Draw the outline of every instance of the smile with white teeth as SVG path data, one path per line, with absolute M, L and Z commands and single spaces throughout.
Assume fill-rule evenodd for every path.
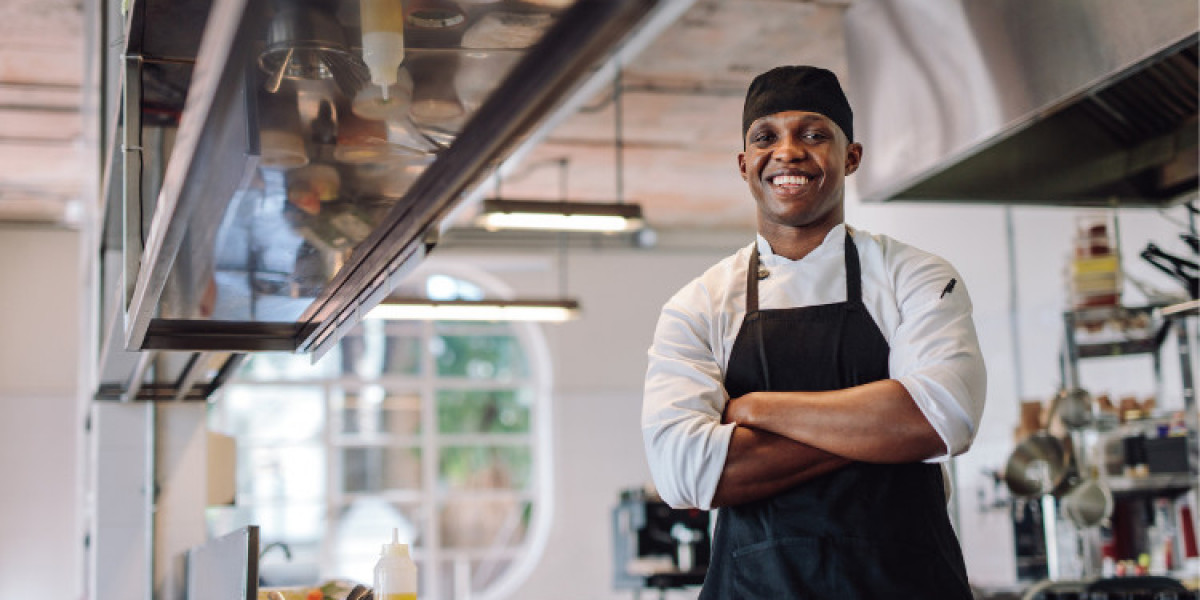
M 793 185 L 797 186 L 807 184 L 809 180 L 808 176 L 800 175 L 778 175 L 772 177 L 771 181 L 774 185 L 785 186 L 789 186 Z

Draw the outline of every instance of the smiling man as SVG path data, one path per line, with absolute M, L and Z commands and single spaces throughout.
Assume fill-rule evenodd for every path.
M 895 240 L 844 224 L 845 178 L 859 169 L 864 147 L 853 141 L 852 111 L 836 77 L 824 68 L 778 67 L 755 78 L 747 93 L 742 121 L 744 149 L 736 161 L 757 207 L 758 239 L 686 285 L 663 307 L 650 351 L 641 424 L 650 466 L 659 494 L 674 507 L 719 508 L 712 555 L 701 598 L 873 600 L 883 598 L 958 600 L 971 598 L 961 551 L 947 513 L 947 483 L 941 463 L 969 448 L 983 412 L 986 376 L 971 315 L 971 304 L 960 275 L 945 260 Z

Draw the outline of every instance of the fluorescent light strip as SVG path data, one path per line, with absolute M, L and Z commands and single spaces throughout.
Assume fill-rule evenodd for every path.
M 591 202 L 576 202 L 506 199 L 489 199 L 484 201 L 476 223 L 488 230 L 514 229 L 612 233 L 635 231 L 644 227 L 641 206 L 633 204 L 611 204 Z
M 640 222 L 636 224 L 620 216 L 589 215 L 578 214 L 512 213 L 490 213 L 483 217 L 482 224 L 487 230 L 510 229 L 527 229 L 573 231 L 622 232 L 640 228 Z
M 426 302 L 410 301 L 397 302 L 387 300 L 374 308 L 367 314 L 367 318 L 390 320 L 434 320 L 457 321 L 518 321 L 561 322 L 576 318 L 578 314 L 578 304 L 573 301 L 560 301 L 541 303 L 525 301 L 503 302 L 469 301 Z

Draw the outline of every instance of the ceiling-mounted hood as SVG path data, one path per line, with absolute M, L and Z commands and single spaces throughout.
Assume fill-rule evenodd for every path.
M 1196 0 L 859 0 L 848 9 L 845 22 L 851 99 L 856 115 L 856 134 L 865 147 L 863 166 L 855 177 L 863 202 L 909 201 L 970 202 L 1080 206 L 1162 206 L 1194 198 L 1197 190 L 1197 32 L 1200 25 Z
M 510 155 L 539 134 L 539 128 L 623 46 L 679 16 L 684 0 L 132 0 L 125 25 L 122 115 L 110 146 L 107 186 L 106 252 L 123 248 L 122 322 L 119 351 L 322 351 L 398 285 L 430 248 L 441 220 Z M 402 31 L 404 47 L 367 41 L 367 33 Z

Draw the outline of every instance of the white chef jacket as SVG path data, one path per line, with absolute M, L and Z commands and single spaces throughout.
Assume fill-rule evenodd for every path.
M 746 273 L 752 246 L 748 245 L 715 265 L 682 288 L 663 307 L 649 352 L 642 416 L 643 436 L 652 475 L 659 494 L 670 506 L 709 509 L 724 465 L 735 424 L 721 424 L 721 416 L 728 399 L 723 383 L 732 348 L 745 315 Z M 890 346 L 889 375 L 904 386 L 945 444 L 946 452 L 925 462 L 942 462 L 969 449 L 984 410 L 986 374 L 972 318 L 972 305 L 961 277 L 946 260 L 885 236 L 850 228 L 860 258 L 863 302 Z M 846 301 L 844 225 L 834 226 L 821 245 L 797 262 L 774 254 L 765 238 L 756 237 L 761 264 L 770 274 L 759 282 L 760 309 L 780 309 Z

